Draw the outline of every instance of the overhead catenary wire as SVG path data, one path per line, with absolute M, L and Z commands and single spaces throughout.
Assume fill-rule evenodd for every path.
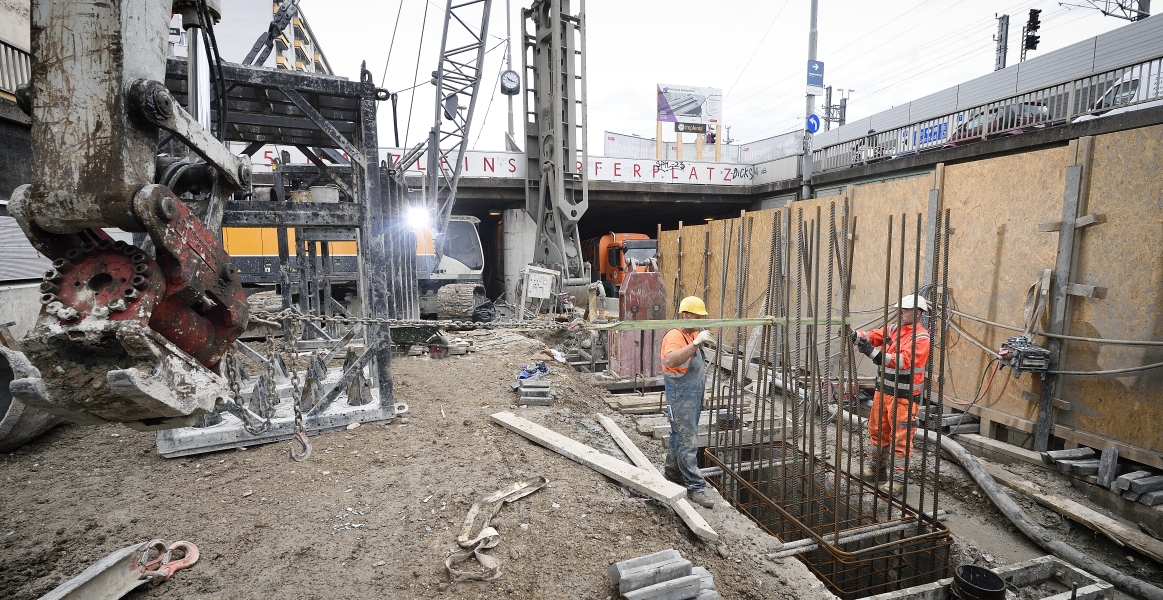
M 489 102 L 484 115 L 478 128 L 478 135 L 472 146 L 474 150 L 484 132 L 484 126 L 487 122 L 491 107 L 496 96 L 496 92 L 499 85 L 500 78 L 505 69 L 505 61 L 508 56 L 509 50 L 507 46 L 505 50 L 502 54 L 494 85 L 492 94 L 490 94 Z M 503 40 L 492 48 L 486 51 L 486 55 L 490 53 L 505 42 L 507 40 Z
M 975 21 L 968 25 L 947 34 L 940 39 L 908 50 L 896 56 L 880 60 L 876 66 L 861 73 L 867 78 L 862 81 L 877 83 L 884 81 L 884 77 L 878 74 L 881 70 L 894 68 L 893 63 L 899 60 L 906 60 L 928 47 L 940 45 L 947 48 L 950 44 L 950 39 L 954 39 L 954 44 L 959 41 L 978 36 L 993 28 L 993 19 L 989 18 L 986 23 Z M 783 98 L 795 92 L 794 90 L 765 101 L 744 111 L 735 122 L 739 123 L 765 117 L 772 112 L 781 111 L 799 100 L 776 104 Z M 984 43 L 970 39 L 968 44 L 963 44 L 960 49 L 976 46 L 972 51 L 954 58 L 960 58 L 956 62 L 971 60 L 991 50 L 994 46 L 993 42 Z M 913 67 L 903 73 L 906 77 L 872 91 L 866 97 L 903 85 L 933 69 L 917 73 Z M 796 72 L 742 99 L 741 103 L 768 90 L 796 76 Z M 781 120 L 757 133 L 757 137 L 762 137 L 771 131 L 783 128 L 785 123 L 794 119 L 790 118 Z M 1041 0 L 1031 2 L 1022 2 L 1003 10 L 1014 11 L 1038 4 Z M 856 66 L 858 61 L 850 61 L 833 68 L 832 73 Z M 1069 13 L 1065 9 L 1048 14 L 1045 23 Z M 1067 24 L 1078 19 L 1055 23 L 1055 27 Z M 750 117 L 745 116 L 757 111 L 765 111 Z M 852 87 L 865 87 L 853 81 Z M 967 32 L 965 36 L 954 37 L 963 32 Z M 791 127 L 792 132 L 799 127 Z
M 396 22 L 393 28 L 392 36 L 390 40 L 388 53 L 387 57 L 381 78 L 381 82 L 380 87 L 384 87 L 388 68 L 394 47 L 394 43 L 402 11 L 404 0 L 400 0 L 397 12 Z
M 756 55 L 766 39 L 772 28 L 788 4 L 789 0 L 785 0 L 784 3 L 774 17 L 750 56 L 744 65 L 736 79 L 723 96 L 724 100 L 729 97 L 734 88 L 745 73 L 749 65 Z
M 420 29 L 420 41 L 418 47 L 415 71 L 409 104 L 408 116 L 403 146 L 408 148 L 408 140 L 410 133 L 410 126 L 413 112 L 415 95 L 415 89 L 418 85 L 418 72 L 421 60 L 422 51 L 429 3 L 425 3 L 425 8 L 422 20 L 422 25 Z

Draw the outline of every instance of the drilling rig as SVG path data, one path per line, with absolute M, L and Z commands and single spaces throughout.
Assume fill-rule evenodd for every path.
M 526 209 L 537 225 L 533 262 L 560 272 L 562 287 L 578 296 L 591 282 L 590 265 L 584 260 L 578 224 L 588 207 L 589 193 L 587 146 L 585 0 L 536 0 L 523 14 L 523 68 L 528 85 L 523 95 L 526 138 L 526 176 L 525 187 Z

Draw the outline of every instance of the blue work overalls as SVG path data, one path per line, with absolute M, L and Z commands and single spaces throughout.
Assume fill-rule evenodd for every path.
M 704 491 L 706 482 L 696 463 L 698 424 L 704 397 L 706 364 L 700 347 L 686 364 L 687 372 L 681 375 L 664 372 L 663 378 L 671 430 L 664 469 L 668 477 L 677 480 L 680 473 L 687 489 L 693 493 Z

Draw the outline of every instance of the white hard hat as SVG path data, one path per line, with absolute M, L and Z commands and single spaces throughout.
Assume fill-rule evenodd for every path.
M 898 305 L 894 305 L 893 308 L 900 308 L 909 309 L 918 308 L 923 311 L 929 311 L 929 303 L 925 297 L 916 295 L 908 295 L 903 297 Z

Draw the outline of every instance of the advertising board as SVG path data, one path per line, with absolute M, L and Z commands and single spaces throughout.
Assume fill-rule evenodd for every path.
M 664 122 L 717 125 L 722 123 L 722 90 L 717 88 L 663 84 L 657 84 L 657 120 Z

